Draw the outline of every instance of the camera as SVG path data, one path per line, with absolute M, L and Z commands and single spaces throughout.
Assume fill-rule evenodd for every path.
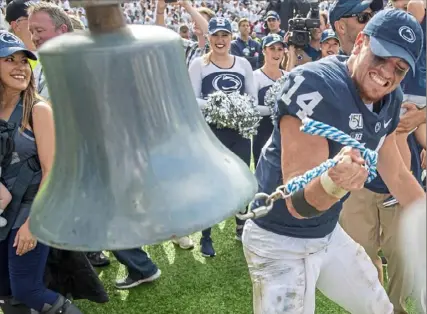
M 300 15 L 297 15 L 293 18 L 288 21 L 289 27 L 289 37 L 288 44 L 294 46 L 298 48 L 302 48 L 310 43 L 310 31 L 316 28 L 320 28 L 319 3 L 316 1 L 310 3 L 310 9 L 306 18 L 304 18 Z

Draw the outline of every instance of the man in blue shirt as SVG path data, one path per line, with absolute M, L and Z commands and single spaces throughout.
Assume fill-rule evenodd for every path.
M 392 196 L 393 192 L 387 187 L 379 175 L 374 181 L 366 185 L 365 189 L 352 193 L 344 204 L 340 219 L 340 223 L 345 231 L 357 242 L 362 245 L 377 269 L 379 280 L 383 283 L 383 272 L 382 261 L 377 252 L 381 249 L 388 266 L 388 295 L 393 304 L 395 313 L 407 313 L 405 306 L 405 300 L 409 293 L 404 282 L 408 276 L 404 268 L 404 264 L 399 255 L 398 235 L 397 226 L 400 220 L 402 208 Z M 423 99 L 419 104 L 425 106 L 426 87 L 425 82 L 425 41 L 423 41 L 423 48 L 414 70 L 410 70 L 402 81 L 401 86 L 404 94 L 402 109 L 410 109 L 405 114 L 401 115 L 399 124 L 396 130 L 396 142 L 406 167 L 411 169 L 412 173 L 417 180 L 421 181 L 421 166 L 419 141 L 425 146 L 425 132 L 420 129 L 408 136 L 408 134 L 421 124 L 425 127 L 425 109 L 419 110 L 415 104 L 407 102 L 418 98 Z M 425 22 L 425 8 L 418 8 L 414 13 L 421 13 L 418 19 L 419 23 Z M 402 4 L 401 9 L 404 9 L 403 2 L 407 5 L 408 1 L 396 1 L 392 4 Z M 406 37 L 406 30 L 402 27 L 402 35 Z M 424 139 L 417 137 L 419 133 L 424 135 Z M 425 31 L 425 23 L 421 28 Z
M 329 15 L 329 19 L 331 27 L 336 33 L 340 41 L 342 54 L 350 55 L 354 43 L 357 36 L 364 28 L 366 24 L 372 17 L 375 12 L 380 10 L 383 8 L 383 4 L 382 0 L 361 1 L 359 0 L 335 0 L 335 1 L 330 8 Z
M 239 20 L 238 24 L 240 36 L 237 39 L 232 41 L 231 44 L 230 53 L 233 55 L 243 57 L 247 59 L 250 63 L 254 71 L 263 65 L 259 65 L 259 57 L 262 53 L 262 49 L 260 44 L 256 41 L 250 38 L 250 24 L 248 18 L 243 18 Z
M 269 34 L 277 34 L 283 37 L 285 36 L 286 32 L 280 28 L 280 21 L 281 23 L 280 17 L 278 13 L 274 11 L 269 11 L 267 14 L 266 19 L 267 27 L 269 31 Z
M 377 170 L 387 185 L 404 208 L 417 199 L 425 200 L 425 193 L 399 157 L 395 139 L 403 95 L 399 86 L 407 72 L 414 69 L 421 52 L 423 37 L 421 26 L 410 14 L 397 10 L 388 10 L 377 13 L 357 37 L 350 57 L 334 56 L 297 67 L 287 76 L 277 105 L 272 136 L 262 151 L 256 171 L 260 192 L 271 194 L 279 186 L 317 166 L 329 158 L 337 158 L 340 162 L 287 199 L 275 201 L 272 209 L 266 216 L 246 222 L 243 237 L 244 250 L 254 289 L 254 314 L 287 313 L 315 313 L 315 287 L 352 314 L 393 314 L 393 307 L 377 276 L 377 271 L 362 247 L 351 239 L 337 223 L 343 202 L 350 192 L 362 189 L 368 175 L 363 158 L 358 150 L 345 148 L 339 143 L 300 132 L 301 120 L 306 117 L 334 126 L 357 139 L 367 148 L 378 151 Z M 401 36 L 399 32 L 402 27 L 408 36 Z M 253 206 L 264 205 L 258 201 Z

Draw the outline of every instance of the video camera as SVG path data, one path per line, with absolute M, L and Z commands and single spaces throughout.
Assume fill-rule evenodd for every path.
M 294 46 L 298 48 L 302 48 L 310 43 L 310 31 L 316 28 L 320 28 L 319 4 L 317 0 L 311 0 L 310 3 L 310 9 L 308 14 L 306 18 L 304 18 L 298 14 L 293 18 L 288 21 L 289 25 L 289 37 L 288 44 Z

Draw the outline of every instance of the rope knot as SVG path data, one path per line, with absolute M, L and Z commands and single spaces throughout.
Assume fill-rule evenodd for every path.
M 306 117 L 302 121 L 301 131 L 308 134 L 321 136 L 323 137 L 339 143 L 345 146 L 349 146 L 353 148 L 359 149 L 366 163 L 366 168 L 368 171 L 368 178 L 366 182 L 371 182 L 376 177 L 377 173 L 376 169 L 377 165 L 378 155 L 375 151 L 365 148 L 365 146 L 345 133 L 338 129 L 322 122 L 316 121 Z M 338 163 L 334 159 L 329 159 L 312 170 L 307 171 L 304 175 L 291 179 L 286 185 L 286 189 L 288 193 L 294 193 L 304 187 L 315 178 L 321 175 L 329 169 L 333 167 Z

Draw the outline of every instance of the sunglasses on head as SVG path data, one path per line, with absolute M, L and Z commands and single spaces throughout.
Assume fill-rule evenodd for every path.
M 365 24 L 373 17 L 373 13 L 369 12 L 362 12 L 360 13 L 343 16 L 345 18 L 356 17 L 359 24 Z

